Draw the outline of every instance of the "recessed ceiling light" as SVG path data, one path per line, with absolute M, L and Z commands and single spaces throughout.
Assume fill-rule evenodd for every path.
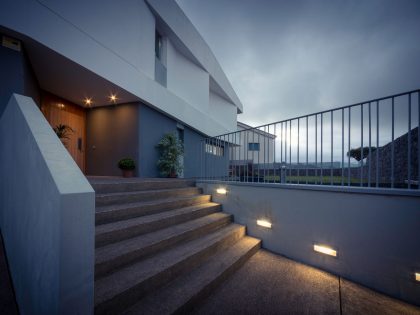
M 88 106 L 92 104 L 92 99 L 90 98 L 86 98 L 85 100 L 85 104 Z
M 109 100 L 115 103 L 117 99 L 116 95 L 115 94 L 111 94 L 109 98 L 111 99 Z

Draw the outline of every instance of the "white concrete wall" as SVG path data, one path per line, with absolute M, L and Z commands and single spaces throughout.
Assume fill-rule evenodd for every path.
M 168 39 L 166 43 L 167 82 L 167 88 L 195 108 L 204 112 L 208 112 L 209 100 L 209 74 L 205 71 L 189 60 L 179 52 L 176 49 Z
M 234 215 L 235 222 L 246 225 L 248 234 L 261 239 L 264 248 L 310 265 L 323 269 L 384 293 L 420 306 L 420 282 L 415 282 L 415 272 L 420 272 L 420 193 L 394 190 L 349 188 L 336 188 L 272 184 L 220 183 L 199 182 L 198 186 L 204 188 L 204 194 L 212 194 L 212 201 L 223 204 L 223 211 Z M 313 247 L 314 243 L 327 245 L 337 250 L 339 255 L 335 258 L 314 252 Z M 266 219 L 272 223 L 271 230 L 256 225 L 256 219 Z M 217 195 L 214 190 L 219 187 L 227 188 L 227 195 Z
M 211 136 L 236 130 L 236 123 L 227 125 L 218 121 L 225 115 L 212 115 L 206 110 L 208 99 L 202 104 L 196 100 L 202 100 L 207 91 L 189 86 L 173 86 L 180 96 L 154 81 L 154 42 L 155 18 L 143 0 L 128 0 L 123 2 L 94 0 L 90 1 L 78 0 L 71 1 L 33 0 L 4 0 L 0 12 L 0 25 L 24 35 L 36 41 L 113 83 L 150 105 L 191 127 Z M 171 37 L 177 37 L 182 44 L 188 46 L 188 50 L 205 64 L 207 73 L 212 73 L 229 96 L 234 100 L 235 106 L 243 107 L 208 47 L 176 4 L 171 2 L 152 1 L 172 30 Z M 206 76 L 195 69 L 190 72 L 198 75 L 203 81 L 199 80 L 201 86 Z M 173 74 L 179 73 L 178 69 L 173 67 Z M 172 70 L 168 64 L 168 73 Z M 190 94 L 184 95 L 188 89 Z M 189 84 L 196 81 L 188 80 Z M 189 34 L 194 34 L 192 39 Z
M 93 314 L 94 264 L 94 219 L 95 195 L 92 188 L 70 155 L 52 130 L 50 126 L 31 98 L 14 94 L 0 119 L 0 225 L 20 314 Z
M 224 99 L 218 95 L 210 91 L 209 96 L 209 108 L 208 106 L 209 115 L 220 122 L 226 129 L 230 129 L 232 125 L 237 125 L 237 110 L 235 106 L 231 103 Z

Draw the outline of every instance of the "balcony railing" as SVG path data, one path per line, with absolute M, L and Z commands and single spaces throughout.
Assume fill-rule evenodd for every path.
M 201 179 L 245 182 L 301 184 L 419 189 L 420 153 L 418 142 L 420 135 L 419 123 L 420 119 L 420 89 L 389 96 L 297 117 L 204 139 L 201 144 Z

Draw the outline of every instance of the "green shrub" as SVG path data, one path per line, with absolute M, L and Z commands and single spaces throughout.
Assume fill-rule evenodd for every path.
M 156 147 L 160 154 L 160 159 L 156 162 L 162 176 L 176 176 L 181 172 L 183 168 L 180 162 L 180 158 L 184 151 L 184 149 L 181 141 L 180 141 L 175 133 L 169 133 L 164 135 L 162 139 L 159 142 Z
M 135 168 L 135 161 L 131 158 L 122 158 L 118 163 L 118 167 L 122 170 L 134 170 Z

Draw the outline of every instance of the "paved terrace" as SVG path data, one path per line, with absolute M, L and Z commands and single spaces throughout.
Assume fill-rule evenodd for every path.
M 404 303 L 323 271 L 291 260 L 264 250 L 260 250 L 240 269 L 219 287 L 214 292 L 194 313 L 198 315 L 219 314 L 353 314 L 373 315 L 402 314 L 420 314 L 420 308 Z

